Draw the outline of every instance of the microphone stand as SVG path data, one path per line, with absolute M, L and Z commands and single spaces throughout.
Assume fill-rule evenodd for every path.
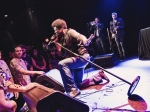
M 95 66 L 110 74 L 115 77 L 129 84 L 130 86 L 131 84 L 131 83 L 116 75 L 106 70 L 102 67 L 84 58 L 80 55 L 78 55 L 78 54 L 71 51 L 63 46 L 57 42 L 54 43 L 56 44 L 65 50 L 71 53 L 76 56 L 81 58 Z

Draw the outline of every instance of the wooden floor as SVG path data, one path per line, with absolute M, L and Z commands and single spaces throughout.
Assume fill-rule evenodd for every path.
M 92 86 L 81 91 L 81 95 L 77 96 L 77 100 L 78 99 L 84 102 L 89 106 L 90 110 L 89 112 L 117 112 L 138 111 L 143 112 L 148 111 L 150 112 L 150 97 L 149 99 L 150 93 L 150 60 L 139 60 L 138 57 L 132 57 L 120 62 L 115 66 L 111 68 L 107 68 L 106 70 L 118 76 L 131 83 L 132 83 L 134 79 L 138 76 L 140 76 L 140 80 L 136 88 L 130 97 L 127 94 L 128 90 L 130 86 L 129 84 L 105 72 L 105 74 L 109 77 L 110 81 L 111 82 L 107 83 L 104 81 L 100 84 L 95 86 Z M 59 71 L 57 70 L 53 70 L 48 73 L 47 74 L 57 80 L 61 83 L 63 83 L 62 82 Z M 99 70 L 91 68 L 85 71 L 84 78 L 83 80 L 93 75 L 97 74 Z

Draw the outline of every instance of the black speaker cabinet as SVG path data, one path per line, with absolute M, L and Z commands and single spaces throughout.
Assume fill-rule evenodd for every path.
M 70 97 L 58 91 L 56 91 L 52 89 L 46 87 L 42 85 L 40 85 L 30 90 L 25 93 L 24 94 L 24 98 L 29 108 L 30 112 L 89 112 L 89 107 L 85 104 L 77 99 L 73 98 Z
M 99 55 L 95 57 L 93 62 L 98 65 L 102 67 L 110 67 L 114 66 L 118 63 L 118 59 L 117 58 L 114 54 L 115 53 L 113 53 L 109 54 Z M 97 67 L 96 66 L 96 68 L 97 68 Z
M 63 92 L 65 92 L 65 90 L 63 86 L 60 82 L 57 81 L 53 78 L 49 76 L 43 75 L 39 76 L 36 80 L 36 82 L 49 88 Z

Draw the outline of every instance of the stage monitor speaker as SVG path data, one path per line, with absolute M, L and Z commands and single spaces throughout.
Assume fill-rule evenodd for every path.
M 36 82 L 49 88 L 63 92 L 65 92 L 65 90 L 63 86 L 60 82 L 57 81 L 53 78 L 50 76 L 43 75 L 39 76 L 36 80 Z
M 58 91 L 56 91 L 52 89 L 46 87 L 42 85 L 40 85 L 30 90 L 25 93 L 24 94 L 24 98 L 29 108 L 30 112 L 89 112 L 89 107 L 85 104 L 79 100 L 74 98 L 72 98 Z
M 114 66 L 118 63 L 118 59 L 117 58 L 114 54 L 115 53 L 113 53 L 109 54 L 99 55 L 95 57 L 93 62 L 98 65 L 102 67 L 110 67 Z M 97 68 L 97 67 L 96 66 L 96 68 Z

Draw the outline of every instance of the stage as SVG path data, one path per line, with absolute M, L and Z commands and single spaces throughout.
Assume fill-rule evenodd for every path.
M 77 96 L 76 98 L 82 101 L 87 105 L 89 106 L 90 110 L 89 112 L 113 112 L 122 111 L 120 112 L 129 111 L 139 111 L 141 112 L 150 111 L 150 101 L 148 97 L 149 97 L 150 79 L 149 73 L 150 69 L 150 60 L 141 60 L 140 61 L 138 57 L 132 57 L 120 62 L 116 65 L 110 68 L 106 68 L 108 71 L 132 83 L 134 79 L 138 76 L 140 76 L 141 77 L 139 83 L 130 97 L 127 94 L 130 85 L 115 77 L 105 72 L 105 73 L 108 77 L 110 80 L 109 84 L 104 81 L 100 84 L 95 86 L 92 86 L 83 90 L 81 90 L 81 95 Z M 85 74 L 84 75 L 83 80 L 93 75 L 97 74 L 99 70 L 94 68 L 89 68 L 85 70 Z M 57 70 L 53 70 L 46 74 L 48 74 L 55 79 L 61 83 L 63 83 L 62 82 L 59 71 Z

